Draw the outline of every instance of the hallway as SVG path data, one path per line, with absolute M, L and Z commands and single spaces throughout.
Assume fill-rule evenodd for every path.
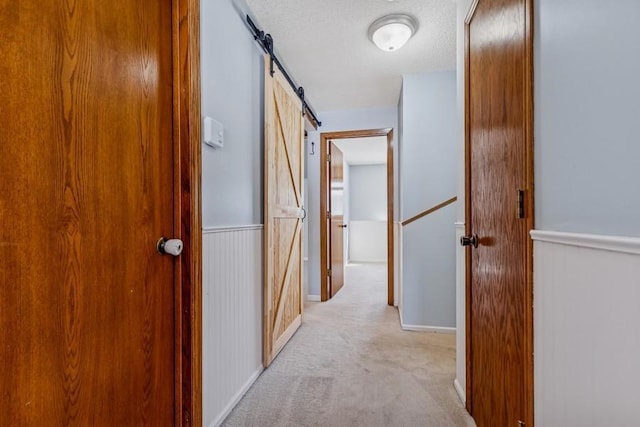
M 303 325 L 275 361 L 260 377 L 223 424 L 229 426 L 471 426 L 473 422 L 464 409 L 453 388 L 455 372 L 455 336 L 402 331 L 399 325 L 397 309 L 386 305 L 386 269 L 384 265 L 350 265 L 345 268 L 345 286 L 334 299 L 326 303 L 307 303 Z

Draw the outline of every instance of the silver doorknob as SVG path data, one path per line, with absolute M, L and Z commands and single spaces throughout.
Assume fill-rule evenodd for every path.
M 479 241 L 478 238 L 477 234 L 473 234 L 468 236 L 463 236 L 460 238 L 460 242 L 461 246 L 472 246 L 477 249 Z
M 343 225 L 338 225 L 339 228 L 347 228 L 347 225 L 345 224 L 341 224 Z
M 183 249 L 183 244 L 182 240 L 178 239 L 167 239 L 163 237 L 158 240 L 156 248 L 159 253 L 164 255 L 169 254 L 167 255 L 179 256 Z

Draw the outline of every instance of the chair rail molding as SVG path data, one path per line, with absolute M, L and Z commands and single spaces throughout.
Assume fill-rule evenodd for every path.
M 533 230 L 529 233 L 534 241 L 539 241 L 594 249 L 640 255 L 640 237 L 635 237 L 613 236 L 551 231 Z

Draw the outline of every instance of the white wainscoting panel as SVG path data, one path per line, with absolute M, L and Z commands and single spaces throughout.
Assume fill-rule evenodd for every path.
M 349 223 L 349 262 L 387 262 L 387 221 L 379 221 L 351 220 Z
M 309 300 L 309 262 L 308 258 L 304 258 L 303 261 L 303 299 L 304 301 Z
M 458 244 L 456 247 L 456 327 L 457 331 L 456 340 L 456 378 L 454 381 L 454 385 L 460 399 L 464 404 L 466 401 L 466 308 L 465 302 L 466 288 L 466 277 L 465 248 Z M 461 222 L 455 223 L 456 233 L 456 243 L 465 233 L 465 224 Z
M 401 311 L 400 302 L 402 301 L 401 297 L 402 293 L 402 223 L 397 221 L 394 224 L 394 297 L 394 306 L 398 307 L 400 313 Z
M 640 239 L 535 231 L 530 234 L 534 240 L 534 363 L 535 419 L 537 425 L 548 427 L 574 427 L 623 426 L 640 425 L 640 400 L 637 393 L 640 382 L 640 253 L 632 248 L 640 248 Z
M 204 229 L 203 237 L 203 426 L 218 426 L 242 397 L 262 371 L 262 226 L 247 226 L 243 227 Z

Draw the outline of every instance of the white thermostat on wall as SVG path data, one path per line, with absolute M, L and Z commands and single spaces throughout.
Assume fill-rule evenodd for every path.
M 205 117 L 204 120 L 203 132 L 204 142 L 207 145 L 214 148 L 214 149 L 223 148 L 224 144 L 224 132 L 223 125 L 216 120 L 210 117 Z

